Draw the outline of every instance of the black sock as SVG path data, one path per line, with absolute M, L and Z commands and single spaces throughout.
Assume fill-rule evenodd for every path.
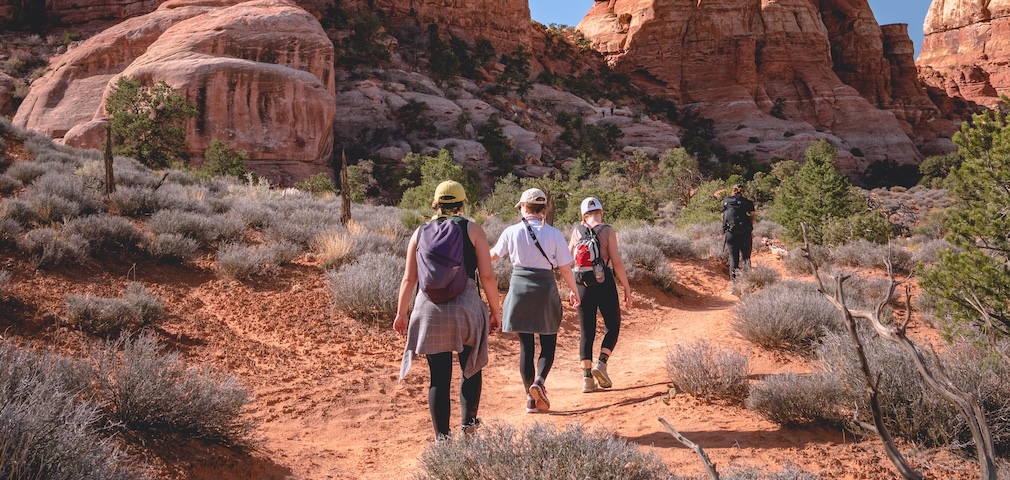
M 608 354 L 601 353 L 599 356 L 599 362 L 603 363 L 607 363 L 609 356 Z
M 584 378 L 591 378 L 592 376 L 591 369 L 589 368 L 584 368 L 583 370 Z

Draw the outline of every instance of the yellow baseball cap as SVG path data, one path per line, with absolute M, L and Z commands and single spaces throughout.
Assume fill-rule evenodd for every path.
M 458 182 L 449 180 L 440 183 L 435 190 L 433 201 L 437 203 L 449 204 L 461 202 L 466 200 L 466 194 L 463 186 Z

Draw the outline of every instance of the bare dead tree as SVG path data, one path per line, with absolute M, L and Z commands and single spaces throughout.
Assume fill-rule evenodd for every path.
M 819 274 L 817 263 L 812 257 L 806 231 L 806 224 L 802 224 L 804 244 L 802 251 L 812 268 L 818 291 L 837 309 L 844 315 L 847 325 L 855 343 L 868 388 L 876 429 L 884 442 L 888 457 L 905 478 L 922 478 L 920 474 L 909 467 L 900 454 L 883 422 L 876 398 L 880 379 L 874 381 L 867 365 L 862 346 L 855 331 L 855 319 L 866 320 L 880 337 L 899 345 L 913 361 L 920 375 L 929 387 L 958 408 L 968 424 L 975 444 L 982 480 L 997 480 L 994 449 L 990 430 L 984 412 L 975 396 L 958 388 L 940 368 L 932 369 L 918 346 L 907 337 L 906 332 L 912 313 L 910 288 L 905 287 L 906 312 L 904 322 L 899 324 L 883 320 L 883 310 L 893 297 L 897 286 L 903 283 L 896 280 L 890 258 L 886 259 L 889 282 L 885 296 L 872 311 L 851 309 L 846 305 L 843 288 L 848 276 L 838 275 L 835 294 L 828 293 Z
M 712 480 L 719 480 L 720 477 L 715 466 L 710 460 L 707 455 L 701 447 L 682 435 L 676 430 L 663 418 L 659 418 L 659 420 L 673 437 L 681 443 L 696 452 L 699 456 L 709 475 Z
M 113 167 L 112 126 L 111 119 L 106 125 L 106 138 L 104 154 L 105 182 L 106 180 L 106 194 L 111 196 L 115 191 L 115 187 Z
M 342 200 L 340 221 L 341 225 L 347 225 L 351 218 L 351 207 L 350 190 L 348 174 L 347 158 L 345 150 L 341 150 L 341 168 L 340 172 L 341 192 L 341 200 Z

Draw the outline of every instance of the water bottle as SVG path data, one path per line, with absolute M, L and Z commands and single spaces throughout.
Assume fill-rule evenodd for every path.
M 593 270 L 596 282 L 602 284 L 605 278 L 605 274 L 604 267 L 602 263 L 593 263 Z

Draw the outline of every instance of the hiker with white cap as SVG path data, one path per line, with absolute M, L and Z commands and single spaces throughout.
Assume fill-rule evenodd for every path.
M 526 394 L 526 412 L 533 413 L 549 410 L 550 406 L 545 383 L 554 361 L 558 333 L 562 316 L 562 305 L 553 270 L 558 269 L 570 289 L 569 300 L 576 308 L 581 302 L 571 269 L 573 259 L 561 231 L 546 223 L 545 216 L 548 203 L 547 195 L 537 187 L 525 190 L 516 206 L 521 212 L 521 221 L 506 228 L 490 251 L 492 261 L 508 255 L 513 267 L 509 289 L 502 308 L 502 332 L 517 332 L 520 342 L 520 370 Z M 534 366 L 535 338 L 539 334 L 540 354 Z
M 621 320 L 621 308 L 615 278 L 622 284 L 624 295 L 624 309 L 630 309 L 632 293 L 623 262 L 620 256 L 617 235 L 611 226 L 603 222 L 603 206 L 599 199 L 589 196 L 581 202 L 582 223 L 574 228 L 569 246 L 575 260 L 573 269 L 581 302 L 578 311 L 580 327 L 580 356 L 583 372 L 583 393 L 589 393 L 601 388 L 611 388 L 613 384 L 607 369 L 608 362 L 619 336 Z M 604 320 L 604 334 L 598 358 L 594 365 L 592 360 L 597 324 L 597 309 Z

